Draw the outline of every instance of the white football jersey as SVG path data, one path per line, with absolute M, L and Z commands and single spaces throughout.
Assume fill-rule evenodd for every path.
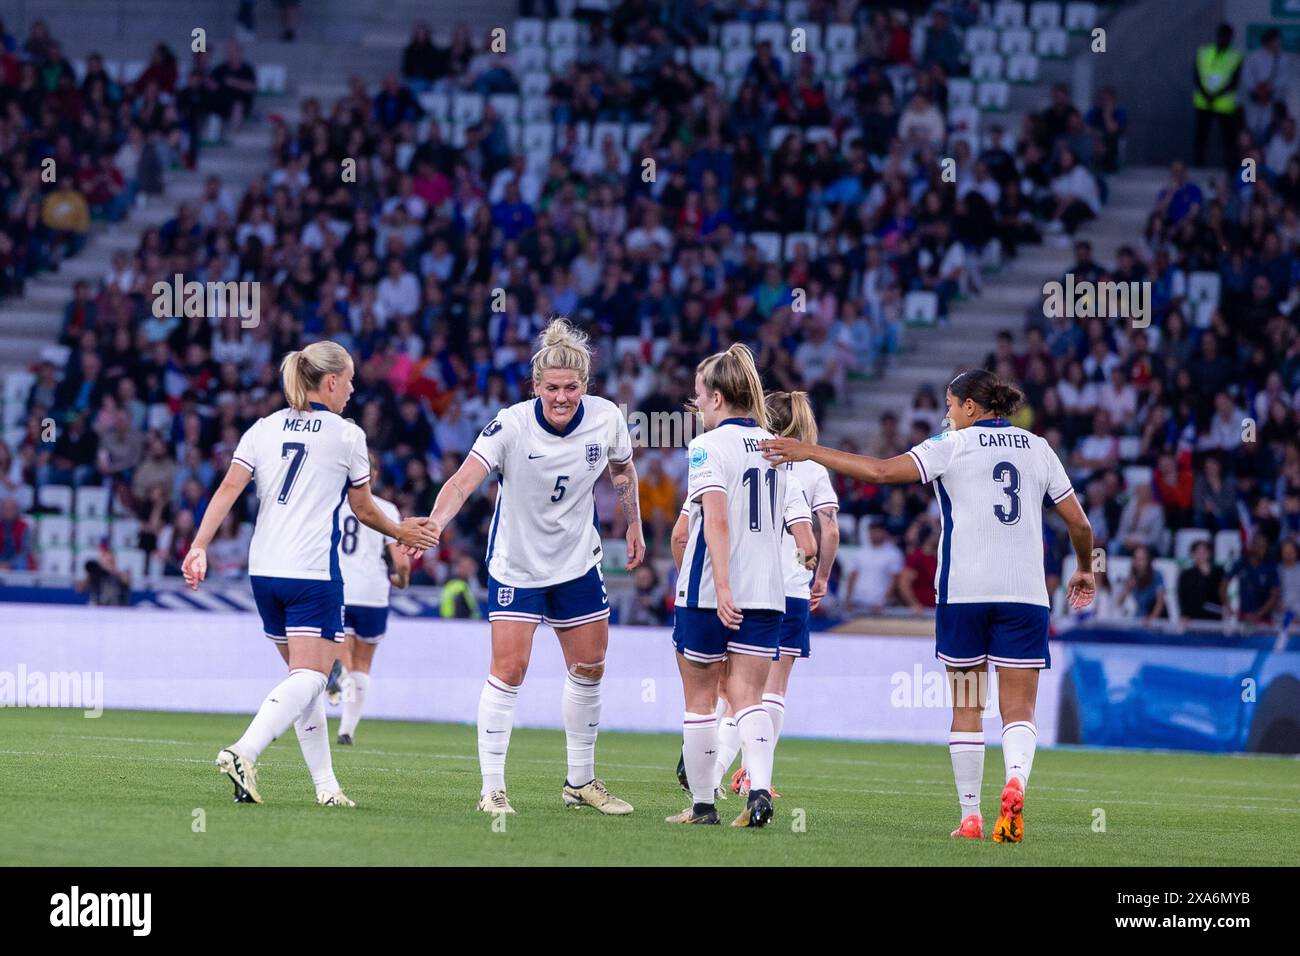
M 733 603 L 740 609 L 785 610 L 785 592 L 782 536 L 787 518 L 787 470 L 771 466 L 763 457 L 757 442 L 773 437 L 751 419 L 734 418 L 692 440 L 688 450 L 689 469 L 686 501 L 689 509 L 688 540 L 677 584 L 676 605 L 684 607 L 717 608 L 717 598 L 711 563 L 704 537 L 702 495 L 710 490 L 724 492 L 727 502 L 730 551 L 728 567 Z
M 345 499 L 340 511 L 339 560 L 344 582 L 345 605 L 361 607 L 388 607 L 391 584 L 388 567 L 384 559 L 385 548 L 394 540 L 360 522 Z M 400 513 L 395 504 L 376 496 L 372 499 L 383 513 L 395 523 L 400 523 Z
M 838 498 L 833 488 L 827 469 L 820 464 L 812 461 L 787 462 L 785 468 L 792 479 L 790 486 L 798 489 L 808 514 L 829 507 L 838 507 Z M 792 535 L 787 533 L 783 539 L 783 547 L 786 553 L 785 574 L 786 596 L 806 599 L 810 597 L 814 572 L 805 568 L 797 558 L 797 548 Z
M 479 435 L 469 453 L 500 475 L 496 506 L 489 533 L 487 558 L 490 575 L 501 584 L 517 587 L 542 587 L 578 579 L 601 561 L 602 549 L 593 487 L 609 463 L 629 462 L 633 453 L 628 426 L 617 406 L 603 398 L 586 394 L 564 432 L 557 431 L 545 420 L 540 399 L 527 400 L 501 410 Z
M 923 483 L 933 482 L 940 509 L 942 527 L 935 584 L 937 603 L 1011 602 L 1048 606 L 1043 555 L 1042 507 L 1059 503 L 1074 493 L 1064 467 L 1047 441 L 1002 419 L 985 419 L 963 429 L 939 433 L 906 452 L 916 461 Z
M 370 466 L 364 432 L 355 424 L 328 410 L 323 404 L 313 403 L 310 411 L 302 412 L 286 408 L 259 420 L 243 434 L 232 459 L 253 473 L 259 505 L 249 556 L 249 575 L 316 580 L 342 580 L 339 562 L 340 510 L 350 488 L 370 481 Z

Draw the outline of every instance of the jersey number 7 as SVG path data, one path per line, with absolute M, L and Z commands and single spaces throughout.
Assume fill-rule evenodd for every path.
M 287 502 L 307 453 L 307 449 L 304 443 L 296 442 L 283 443 L 281 457 L 283 461 L 293 455 L 282 486 L 276 501 L 282 504 Z

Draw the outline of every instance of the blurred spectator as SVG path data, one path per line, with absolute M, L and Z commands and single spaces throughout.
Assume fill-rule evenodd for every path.
M 1168 608 L 1165 596 L 1165 584 L 1161 575 L 1154 567 L 1152 549 L 1142 544 L 1133 551 L 1130 573 L 1116 598 L 1116 602 L 1120 608 L 1128 608 L 1127 602 L 1131 599 L 1132 615 L 1148 625 L 1156 620 L 1168 617 Z
M 117 567 L 116 560 L 107 540 L 101 541 L 95 557 L 85 561 L 83 567 L 84 575 L 75 585 L 77 591 L 87 593 L 91 604 L 97 606 L 126 606 L 130 604 L 131 590 L 131 581 L 129 573 Z
M 30 570 L 35 568 L 35 561 L 33 551 L 33 530 L 20 513 L 18 502 L 12 497 L 0 498 L 0 571 L 19 570 Z
M 1238 586 L 1238 619 L 1244 623 L 1266 625 L 1271 623 L 1273 614 L 1281 605 L 1279 566 L 1270 557 L 1270 542 L 1264 535 L 1257 533 L 1249 541 L 1246 552 L 1235 564 L 1223 583 L 1223 605 L 1227 605 L 1226 589 L 1229 581 L 1235 580 Z
M 633 572 L 633 589 L 622 592 L 618 599 L 618 623 L 622 625 L 663 626 L 671 623 L 667 591 L 653 564 L 643 564 Z
M 845 607 L 877 613 L 889 603 L 895 591 L 896 577 L 904 566 L 904 559 L 901 551 L 888 532 L 883 519 L 875 518 L 870 521 L 868 541 L 858 548 L 851 557 L 842 552 L 849 572 L 844 592 Z
M 1210 542 L 1202 540 L 1195 543 L 1191 551 L 1192 565 L 1180 571 L 1178 583 L 1178 600 L 1180 615 L 1183 620 L 1218 621 L 1223 619 L 1224 571 L 1212 562 L 1212 548 Z

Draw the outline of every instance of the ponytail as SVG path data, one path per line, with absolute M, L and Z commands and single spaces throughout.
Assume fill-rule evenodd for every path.
M 779 437 L 792 437 L 800 441 L 816 445 L 818 438 L 818 427 L 807 393 L 802 391 L 777 391 L 767 394 L 765 404 L 769 430 Z
M 977 405 L 993 415 L 1004 418 L 1010 417 L 1023 404 L 1025 396 L 1019 388 L 1002 380 L 996 374 L 984 369 L 974 369 L 962 373 L 955 377 L 947 388 L 959 401 L 973 400 Z
M 284 394 L 290 406 L 300 412 L 308 411 L 310 406 L 308 394 L 318 389 L 327 374 L 343 375 L 352 360 L 346 349 L 334 342 L 327 340 L 313 343 L 300 350 L 288 352 L 280 364 Z
M 768 429 L 768 420 L 763 397 L 763 386 L 751 351 L 744 343 L 735 343 L 724 352 L 716 353 L 703 360 L 697 368 L 706 390 L 720 392 L 727 403 L 735 410 L 747 412 L 761 428 Z

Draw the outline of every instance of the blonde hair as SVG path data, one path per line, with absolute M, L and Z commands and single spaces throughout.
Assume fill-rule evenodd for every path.
M 309 407 L 308 393 L 318 389 L 327 374 L 342 375 L 353 361 L 346 349 L 332 341 L 325 340 L 310 344 L 300 350 L 287 353 L 281 363 L 281 371 L 284 393 L 291 407 L 299 411 L 307 411 Z
M 736 343 L 723 352 L 716 353 L 704 359 L 697 368 L 697 373 L 701 378 L 706 391 L 719 391 L 725 400 L 733 409 L 749 412 L 761 428 L 768 429 L 768 420 L 763 398 L 763 389 L 752 351 L 742 343 Z
M 591 352 L 587 334 L 574 326 L 565 317 L 553 317 L 538 337 L 538 350 L 532 358 L 532 373 L 534 384 L 539 383 L 544 372 L 550 370 L 573 370 L 585 385 L 588 380 L 591 362 Z
M 807 393 L 802 391 L 776 391 L 767 395 L 765 402 L 769 429 L 775 434 L 781 437 L 792 437 L 800 441 L 816 445 L 818 438 L 818 427 Z

